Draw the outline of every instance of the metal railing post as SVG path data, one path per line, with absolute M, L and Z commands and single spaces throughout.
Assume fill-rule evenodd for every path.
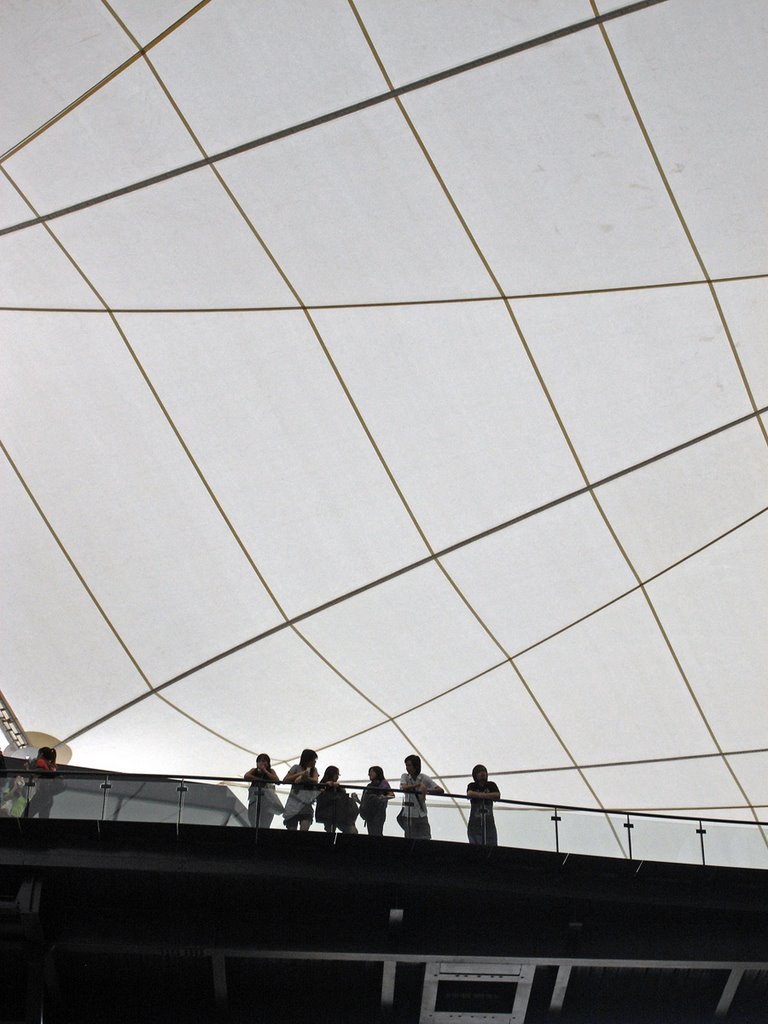
M 554 813 L 551 817 L 551 819 L 554 823 L 555 831 L 555 837 L 556 853 L 560 852 L 558 823 L 562 820 L 558 813 L 557 807 L 553 807 Z
M 109 777 L 107 774 L 100 786 L 103 792 L 101 816 L 100 820 L 104 822 L 106 815 L 106 809 L 108 792 L 112 787 L 109 781 Z
M 702 819 L 698 819 L 698 827 L 696 831 L 700 838 L 702 866 L 706 866 L 705 853 L 704 836 L 707 830 L 703 826 Z
M 258 780 L 256 817 L 255 840 L 255 844 L 258 844 L 259 838 L 259 833 L 261 826 L 261 812 L 263 792 L 264 787 L 262 781 L 263 780 Z
M 36 789 L 36 783 L 32 775 L 28 775 L 26 781 L 26 802 L 23 813 L 24 818 L 29 818 L 30 805 L 34 795 L 33 791 Z
M 627 820 L 624 824 L 624 828 L 627 829 L 629 861 L 633 860 L 632 841 L 632 830 L 635 826 L 631 821 L 629 813 L 626 814 Z
M 182 778 L 177 788 L 177 792 L 179 793 L 177 816 L 177 836 L 179 832 L 181 820 L 184 796 L 183 795 L 188 791 L 188 787 L 185 784 L 184 778 Z

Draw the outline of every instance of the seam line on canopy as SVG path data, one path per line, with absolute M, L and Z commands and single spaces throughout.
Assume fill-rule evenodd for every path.
M 74 204 L 1 229 L 0 236 L 18 231 L 89 208 L 200 169 L 361 111 L 464 73 L 599 25 L 667 1 L 663 0 L 639 0 L 634 3 L 506 48 L 401 86 L 378 95 L 349 105 L 206 157 Z M 147 51 L 159 41 L 159 37 L 131 58 L 130 63 L 146 56 Z M 30 141 L 29 137 L 0 159 L 0 163 Z M 67 113 L 68 109 L 57 115 L 56 121 Z M 125 70 L 122 65 L 113 75 Z M 105 82 L 93 87 L 94 92 Z M 46 129 L 47 123 L 36 134 Z
M 14 145 L 0 156 L 0 165 L 9 159 L 70 113 L 139 60 L 147 52 L 163 41 L 207 5 L 212 0 L 202 0 L 142 47 L 137 43 L 138 50 L 117 67 L 57 113 Z
M 666 174 L 632 92 L 605 26 L 601 23 L 598 28 L 626 98 L 664 188 L 693 254 L 707 282 L 712 299 L 749 401 L 753 410 L 757 413 L 757 404 L 713 283 Z M 648 596 L 648 607 L 656 621 L 673 659 L 678 667 L 684 682 L 699 713 L 717 748 L 722 752 L 721 746 L 665 629 L 654 605 Z M 723 754 L 723 761 L 734 782 L 751 809 L 755 820 L 759 822 L 759 817 L 727 757 Z M 768 430 L 759 415 L 755 420 L 767 446 L 768 444 Z M 761 826 L 760 833 L 767 848 L 768 836 Z M 596 0 L 590 0 L 592 10 L 597 13 Z
M 656 609 L 635 567 L 594 490 L 590 489 L 590 496 L 618 550 L 638 584 L 648 610 L 655 622 L 661 637 L 695 708 L 717 749 L 722 749 Z M 454 213 L 493 284 L 501 296 L 504 290 L 440 172 L 433 158 L 405 107 L 399 95 L 395 102 Z M 504 304 L 533 371 L 586 486 L 590 486 L 588 476 L 551 393 L 509 301 L 505 300 Z M 353 0 L 347 1 L 387 84 L 391 86 L 391 79 Z M 510 663 L 544 719 L 571 758 L 575 760 L 514 660 L 510 659 Z M 464 598 L 468 608 L 485 627 L 488 634 L 499 646 L 503 653 L 507 654 L 479 617 L 468 601 Z M 584 774 L 580 772 L 581 777 L 600 806 L 604 805 Z M 748 797 L 724 757 L 725 763 L 746 801 Z M 609 818 L 609 823 L 619 845 L 623 846 Z M 601 23 L 599 28 L 605 38 L 607 32 Z M 459 595 L 463 596 L 446 572 L 446 577 L 452 582 Z M 599 14 L 592 0 L 593 12 Z M 767 847 L 768 838 L 761 832 Z M 757 407 L 752 399 L 753 410 Z
M 307 303 L 304 308 L 311 311 L 324 311 L 413 307 L 481 303 L 561 298 L 689 287 L 693 286 L 706 287 L 709 282 L 703 279 L 631 285 L 577 289 L 551 292 L 510 293 L 481 296 L 461 296 L 449 298 L 394 300 L 351 303 Z M 126 315 L 220 314 L 235 313 L 272 313 L 276 312 L 303 313 L 302 307 L 294 305 L 269 306 L 191 307 L 110 307 L 115 314 Z M 60 307 L 0 305 L 0 312 L 25 312 L 91 314 L 105 315 L 106 309 L 92 307 Z M 768 278 L 768 272 L 744 275 L 735 275 L 712 278 L 714 284 L 763 280 Z

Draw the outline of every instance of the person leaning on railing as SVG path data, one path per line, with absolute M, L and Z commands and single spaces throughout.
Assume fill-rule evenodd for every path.
M 396 819 L 404 831 L 406 838 L 421 839 L 431 839 L 431 830 L 427 814 L 426 794 L 442 795 L 445 791 L 428 776 L 421 771 L 421 758 L 416 755 L 409 755 L 405 760 L 406 773 L 401 776 L 400 790 L 404 793 L 403 806 Z
M 283 810 L 284 824 L 287 829 L 305 831 L 309 830 L 314 818 L 313 805 L 318 795 L 318 773 L 316 768 L 317 752 L 307 748 L 302 751 L 299 763 L 290 768 L 283 781 L 291 784 L 291 790 Z
M 41 747 L 31 767 L 37 773 L 43 773 L 36 780 L 36 790 L 29 802 L 27 816 L 32 818 L 36 817 L 49 818 L 55 796 L 63 789 L 63 782 L 45 776 L 55 776 L 57 769 L 57 750 L 52 747 Z
M 270 828 L 275 815 L 283 813 L 283 805 L 275 791 L 275 784 L 280 782 L 279 778 L 271 766 L 271 761 L 269 755 L 261 752 L 257 757 L 256 767 L 245 773 L 244 779 L 250 782 L 248 801 L 248 817 L 251 827 Z
M 355 823 L 359 813 L 359 801 L 356 793 L 352 795 L 348 794 L 343 786 L 339 784 L 340 771 L 336 765 L 330 765 L 326 769 L 319 783 L 321 788 L 315 808 L 315 820 L 323 825 L 326 832 L 335 832 L 336 829 L 345 834 L 359 834 Z
M 470 815 L 467 828 L 468 837 L 470 844 L 493 846 L 499 845 L 493 811 L 493 801 L 500 798 L 500 792 L 496 784 L 488 779 L 487 767 L 479 763 L 472 770 L 472 781 L 467 788 L 467 796 L 470 800 Z
M 382 836 L 386 818 L 387 804 L 395 795 L 380 766 L 374 765 L 369 768 L 368 772 L 369 782 L 363 794 L 360 806 L 360 816 L 365 822 L 369 836 Z

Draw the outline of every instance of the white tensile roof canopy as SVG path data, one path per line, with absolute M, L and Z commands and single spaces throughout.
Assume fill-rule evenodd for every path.
M 626 5 L 570 0 L 209 0 L 8 0 L 0 11 L 4 105 L 0 144 L 3 501 L 7 522 L 2 694 L 23 728 L 69 744 L 72 763 L 114 770 L 241 775 L 263 748 L 285 765 L 308 745 L 354 780 L 375 762 L 396 778 L 408 751 L 420 752 L 426 770 L 460 792 L 474 763 L 483 761 L 507 797 L 593 807 L 697 809 L 728 818 L 764 817 L 768 796 L 768 700 L 765 688 L 768 522 L 765 194 L 768 7 L 760 0 L 674 0 Z

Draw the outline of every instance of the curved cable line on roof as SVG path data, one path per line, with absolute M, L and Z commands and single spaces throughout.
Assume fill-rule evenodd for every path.
M 108 84 L 139 60 L 146 53 L 163 41 L 212 1 L 210 0 L 200 0 L 193 7 L 142 47 L 137 44 L 137 51 L 60 111 L 26 136 L 0 156 L 0 164 L 3 163 L 69 114 L 102 88 Z
M 722 752 L 722 748 L 655 606 L 636 568 L 594 490 L 590 489 L 590 496 L 596 509 L 627 567 L 636 580 L 643 598 L 683 685 L 715 747 Z M 461 227 L 499 295 L 503 295 L 503 289 L 499 280 L 400 97 L 396 95 L 395 103 Z M 590 486 L 588 474 L 510 302 L 503 302 L 514 330 L 575 464 L 586 485 Z M 436 563 L 470 612 L 509 661 L 521 684 L 566 754 L 575 764 L 576 760 L 543 705 L 515 662 L 469 601 L 438 559 Z M 615 55 L 610 47 L 605 26 L 601 23 L 598 28 L 608 47 L 636 119 L 664 182 L 669 197 L 705 277 L 709 276 L 680 212 Z M 360 14 L 353 0 L 346 0 L 387 85 L 391 87 L 393 83 Z M 736 359 L 752 407 L 756 412 L 756 406 L 714 289 L 709 285 L 724 329 Z M 748 804 L 749 798 L 727 760 L 722 759 L 743 797 Z M 605 806 L 585 775 L 580 771 L 581 778 L 600 807 Z M 623 849 L 621 840 L 609 818 L 608 822 L 619 846 Z M 766 428 L 758 417 L 757 422 L 767 440 Z M 595 15 L 599 16 L 594 0 L 590 0 Z M 762 838 L 768 847 L 768 836 L 761 831 Z
M 693 286 L 706 287 L 711 283 L 715 284 L 764 280 L 768 277 L 767 273 L 725 276 L 708 279 L 687 280 L 630 285 L 623 285 L 544 292 L 487 295 L 483 296 L 459 296 L 447 298 L 435 298 L 338 303 L 306 303 L 303 308 L 297 305 L 211 307 L 110 307 L 112 312 L 117 315 L 229 314 L 234 313 L 266 313 L 285 312 L 293 314 L 302 313 L 304 309 L 314 311 L 399 308 L 498 302 L 561 298 L 689 287 Z M 0 305 L 0 312 L 32 312 L 107 315 L 107 309 L 92 307 L 48 307 Z
M 419 79 L 368 98 L 255 139 L 108 192 L 0 229 L 0 236 L 23 230 L 103 203 L 186 174 L 353 114 L 454 77 L 529 50 L 662 3 L 668 0 L 640 0 L 624 7 L 573 24 Z M 164 35 L 137 52 L 119 71 L 145 56 L 148 52 Z M 19 149 L 18 145 L 2 157 L 0 163 Z
M 735 364 L 752 409 L 757 413 L 758 409 L 756 400 L 716 291 L 707 268 L 660 159 L 605 26 L 601 23 L 598 29 L 638 127 L 678 221 L 693 254 L 707 282 L 711 298 L 725 335 Z M 655 619 L 684 682 L 697 709 L 718 750 L 722 752 L 722 748 L 661 621 L 660 617 L 649 596 L 643 591 L 652 614 Z M 742 796 L 751 808 L 755 821 L 759 822 L 759 817 L 727 757 L 723 754 L 723 762 Z M 756 415 L 756 424 L 762 435 L 764 442 L 768 447 L 768 430 L 761 417 Z M 768 835 L 760 826 L 760 835 L 768 848 Z M 593 11 L 597 13 L 596 0 L 589 0 Z

